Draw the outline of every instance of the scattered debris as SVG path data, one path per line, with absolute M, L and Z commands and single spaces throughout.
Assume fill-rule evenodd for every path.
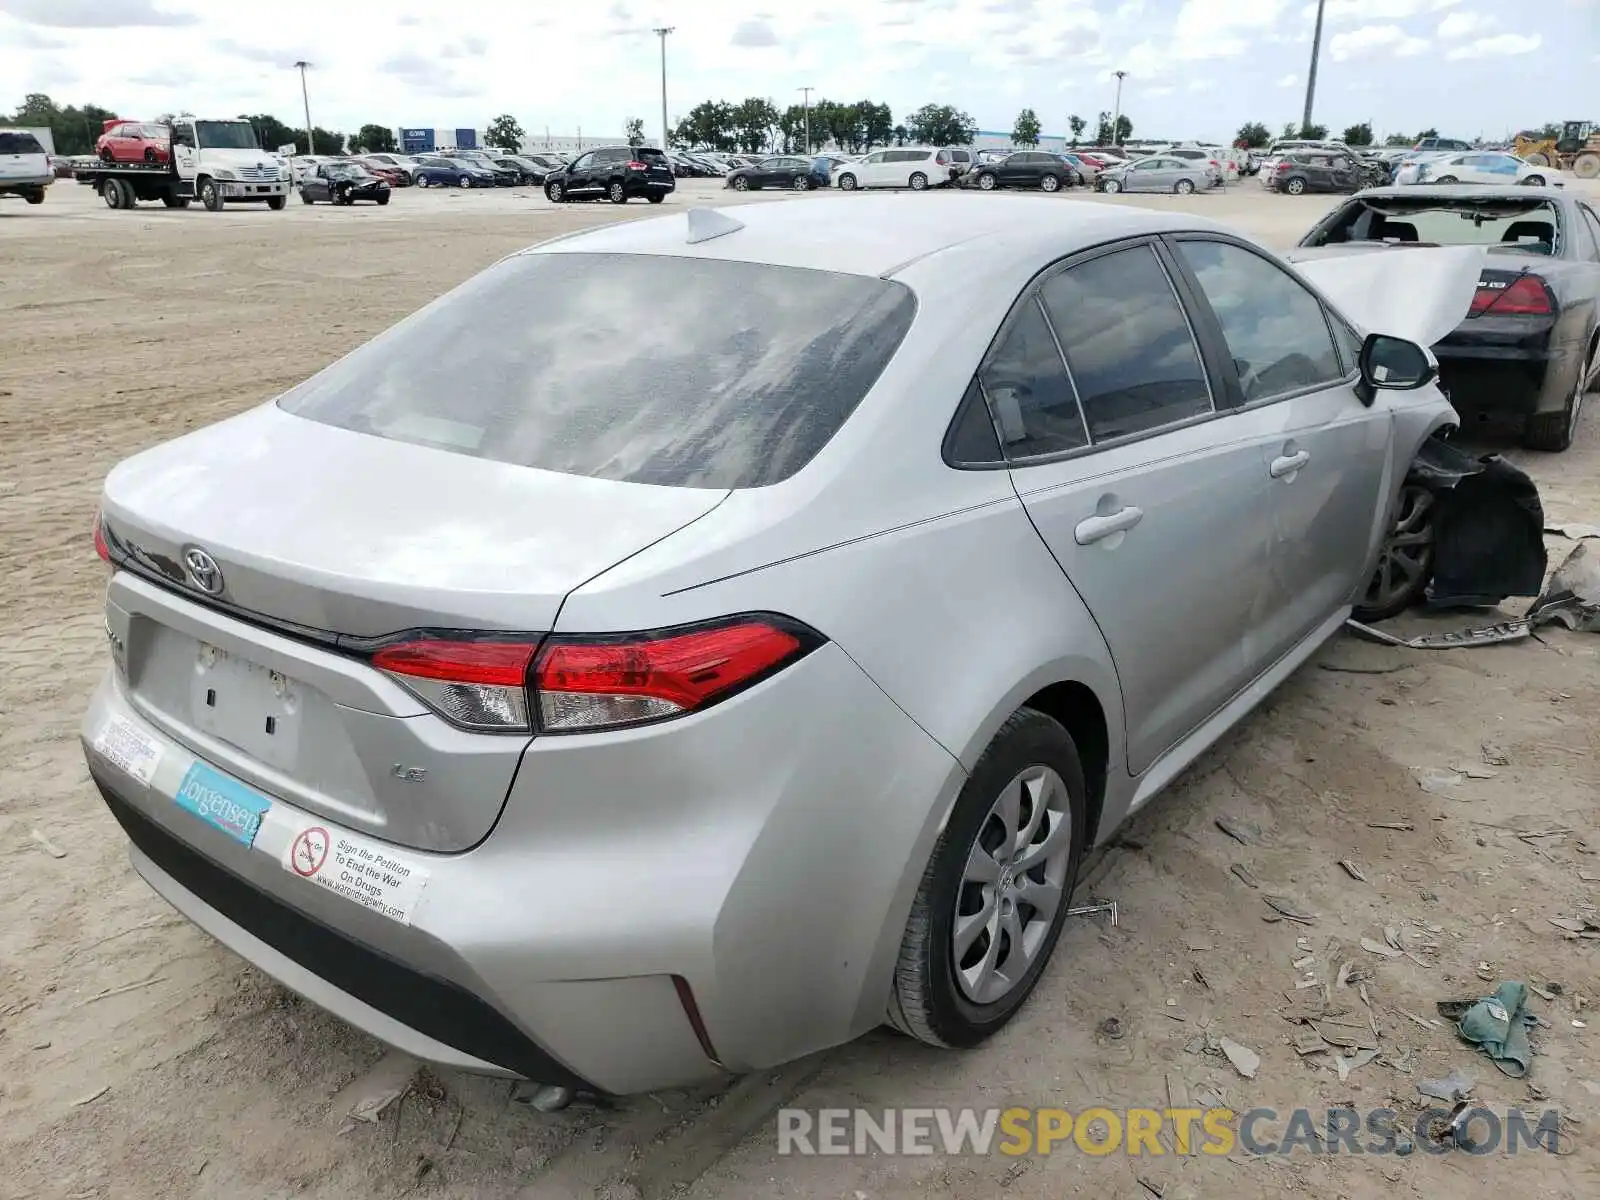
M 1249 871 L 1241 864 L 1231 864 L 1228 872 L 1249 888 L 1258 889 L 1259 885 Z
M 1571 540 L 1580 541 L 1584 539 L 1600 537 L 1600 526 L 1578 522 L 1571 522 L 1562 524 L 1547 523 L 1544 527 L 1544 532 L 1548 534 L 1554 534 Z
M 1531 636 L 1531 627 L 1527 620 L 1515 620 L 1461 630 L 1402 638 L 1356 621 L 1352 618 L 1346 620 L 1346 626 L 1362 635 L 1387 645 L 1416 649 L 1445 649 L 1471 647 L 1523 640 Z
M 1480 961 L 1477 965 L 1475 974 L 1481 979 L 1485 981 L 1493 981 L 1495 977 L 1496 973 L 1494 969 L 1490 963 L 1486 961 Z
M 1376 1048 L 1362 1049 L 1350 1057 L 1335 1055 L 1334 1060 L 1340 1082 L 1345 1082 L 1353 1071 L 1371 1062 L 1379 1056 L 1380 1051 Z
M 338 1131 L 343 1134 L 356 1127 L 357 1123 L 375 1124 L 379 1122 L 384 1111 L 404 1094 L 406 1088 L 386 1088 L 381 1091 L 368 1094 L 357 1101 L 349 1111 L 345 1124 Z
M 1556 622 L 1574 632 L 1600 632 L 1600 556 L 1591 555 L 1589 541 L 1581 541 L 1551 575 L 1544 589 L 1528 611 L 1525 621 L 1531 626 Z
M 1347 1010 L 1337 1010 L 1307 1020 L 1323 1040 L 1334 1046 L 1351 1051 L 1378 1048 L 1377 1039 L 1373 1032 L 1370 1021 L 1363 1021 Z
M 1366 827 L 1371 828 L 1407 832 L 1415 831 L 1415 824 L 1405 821 L 1397 821 L 1395 822 L 1367 822 Z
M 1389 958 L 1396 958 L 1403 957 L 1404 951 L 1366 937 L 1361 937 L 1360 942 L 1361 947 L 1368 952 Z
M 1366 877 L 1359 868 L 1352 860 L 1346 859 L 1340 859 L 1338 865 L 1353 879 L 1360 882 L 1366 882 Z
M 1560 917 L 1548 918 L 1551 924 L 1563 930 L 1568 938 L 1582 938 L 1593 939 L 1600 938 L 1600 919 L 1577 916 L 1569 917 Z
M 165 980 L 165 976 L 155 975 L 139 981 L 103 990 L 80 1003 L 77 1007 L 82 1007 L 100 1000 L 147 987 Z
M 1226 815 L 1222 815 L 1215 818 L 1214 822 L 1217 828 L 1244 846 L 1252 846 L 1262 844 L 1263 832 L 1260 826 L 1250 822 L 1246 822 Z
M 1268 906 L 1274 910 L 1281 918 L 1298 923 L 1305 924 L 1314 923 L 1317 918 L 1317 914 L 1307 912 L 1299 908 L 1292 900 L 1279 896 L 1264 894 L 1262 898 Z
M 1547 1001 L 1554 1001 L 1558 993 L 1546 990 L 1535 983 L 1530 981 L 1528 985 L 1528 989 Z
M 1457 764 L 1452 769 L 1469 780 L 1486 780 L 1496 778 L 1500 772 L 1486 767 L 1469 764 Z
M 1193 952 L 1208 952 L 1214 949 L 1213 941 L 1208 936 L 1191 934 L 1186 939 L 1186 947 Z
M 1458 1068 L 1454 1068 L 1449 1075 L 1439 1079 L 1423 1079 L 1418 1081 L 1416 1087 L 1420 1094 L 1443 1101 L 1453 1103 L 1470 1098 L 1476 1083 L 1475 1077 Z
M 1108 901 L 1095 901 L 1088 905 L 1068 909 L 1066 916 L 1078 916 L 1095 915 L 1101 913 L 1109 913 L 1112 927 L 1117 927 L 1119 923 L 1119 912 L 1116 900 Z
M 1478 1000 L 1460 1017 L 1457 1029 L 1462 1038 L 1479 1046 L 1502 1072 L 1514 1078 L 1520 1078 L 1527 1073 L 1531 1051 L 1527 1030 L 1537 1019 L 1525 1010 L 1527 990 L 1522 982 L 1507 981 L 1500 984 L 1493 995 Z
M 1319 662 L 1319 668 L 1328 671 L 1338 673 L 1377 675 L 1396 673 L 1414 666 L 1411 662 L 1384 666 L 1362 666 L 1325 662 Z
M 29 833 L 33 841 L 46 853 L 54 859 L 62 859 L 67 856 L 66 852 L 57 846 L 41 831 L 37 828 L 32 828 Z
M 1483 762 L 1492 767 L 1506 766 L 1510 764 L 1510 757 L 1504 749 L 1492 742 L 1484 742 L 1481 746 L 1481 753 Z
M 1303 969 L 1315 962 L 1315 954 L 1308 954 L 1293 961 L 1291 965 L 1294 969 Z
M 1396 1007 L 1392 1010 L 1400 1015 L 1409 1019 L 1424 1029 L 1433 1030 L 1439 1027 L 1437 1022 L 1432 1022 L 1420 1016 L 1405 1009 Z
M 1098 1033 L 1110 1040 L 1120 1040 L 1124 1035 L 1124 1029 L 1119 1018 L 1112 1016 L 1101 1021 L 1098 1027 Z
M 1242 1077 L 1253 1079 L 1260 1064 L 1260 1057 L 1252 1050 L 1225 1037 L 1220 1039 L 1220 1047 L 1223 1053 Z
M 1296 1053 L 1302 1056 L 1329 1050 L 1330 1046 L 1312 1026 L 1306 1025 L 1297 1030 L 1290 1042 Z
M 1458 772 L 1442 768 L 1424 768 L 1416 771 L 1415 774 L 1419 787 L 1430 793 L 1449 796 L 1454 794 L 1454 790 L 1463 782 L 1463 776 Z
M 106 1095 L 111 1090 L 109 1085 L 105 1085 L 95 1092 L 91 1094 L 71 1102 L 73 1107 L 80 1107 L 91 1103 Z

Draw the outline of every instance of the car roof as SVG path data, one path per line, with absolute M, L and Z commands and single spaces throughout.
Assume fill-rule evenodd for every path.
M 1538 187 L 1518 186 L 1511 190 L 1502 184 L 1419 184 L 1406 186 L 1390 186 L 1367 189 L 1358 194 L 1364 198 L 1429 198 L 1485 199 L 1511 201 L 1533 198 L 1563 200 L 1569 198 L 1565 189 L 1548 186 Z
M 1186 214 L 1071 200 L 1045 205 L 1025 196 L 923 195 L 831 197 L 804 204 L 741 204 L 711 210 L 740 222 L 743 228 L 691 244 L 686 216 L 676 215 L 596 228 L 531 247 L 521 253 L 629 253 L 711 258 L 889 277 L 919 260 L 965 243 L 982 243 L 992 265 L 1026 272 L 1024 279 L 1040 266 L 1080 248 L 1145 233 L 1185 229 L 1222 230 L 1224 226 Z M 850 220 L 843 220 L 838 204 L 849 204 Z

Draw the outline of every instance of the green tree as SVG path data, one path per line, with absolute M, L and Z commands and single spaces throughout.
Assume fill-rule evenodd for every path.
M 241 119 L 248 120 L 255 130 L 259 142 L 264 149 L 275 151 L 281 146 L 292 144 L 303 146 L 303 131 L 298 131 L 268 113 L 267 114 L 241 115 Z
M 748 153 L 758 153 L 769 147 L 774 142 L 774 129 L 779 124 L 780 115 L 772 101 L 759 97 L 749 97 L 734 108 L 732 114 L 732 128 L 740 149 Z
M 1080 140 L 1087 125 L 1086 120 L 1076 114 L 1072 114 L 1067 118 L 1072 138 L 1072 143 L 1075 147 Z
M 1271 132 L 1265 124 L 1258 122 L 1247 122 L 1238 129 L 1236 136 L 1236 145 L 1246 148 L 1260 148 L 1269 145 L 1272 139 Z
M 907 120 L 907 130 L 911 140 L 927 145 L 944 146 L 966 146 L 974 142 L 977 132 L 977 124 L 968 114 L 949 105 L 928 104 L 916 110 Z
M 895 145 L 904 147 L 909 139 L 910 135 L 909 131 L 904 124 L 897 124 L 894 128 L 892 132 Z
M 512 153 L 519 151 L 525 136 L 524 131 L 512 114 L 502 114 L 491 121 L 486 132 L 486 141 L 489 146 L 499 148 Z
M 1286 123 L 1280 136 L 1280 140 L 1290 140 L 1300 138 L 1300 126 L 1298 122 L 1291 122 Z
M 311 154 L 332 156 L 342 154 L 345 146 L 345 135 L 336 131 L 332 131 L 319 127 L 313 127 L 313 145 L 308 150 L 305 131 L 301 130 L 295 133 L 293 139 L 298 154 Z
M 1301 124 L 1295 136 L 1300 139 L 1318 141 L 1326 139 L 1328 132 L 1326 125 L 1316 124 Z
M 737 143 L 733 122 L 733 106 L 725 102 L 708 100 L 696 105 L 678 124 L 674 137 L 674 142 L 689 148 L 709 149 L 726 152 L 735 150 Z
M 1107 111 L 1100 111 L 1098 119 L 1095 144 L 1105 146 L 1115 145 L 1127 140 L 1131 135 L 1133 127 L 1131 119 L 1124 115 L 1119 115 L 1113 128 L 1111 113 Z
M 1036 112 L 1031 108 L 1023 108 L 1015 120 L 1012 135 L 1013 144 L 1021 146 L 1038 146 L 1041 128 Z
M 1416 134 L 1415 142 L 1430 138 L 1437 138 L 1439 135 L 1437 128 L 1430 127 Z
M 354 146 L 368 153 L 378 153 L 393 154 L 397 152 L 397 145 L 393 130 L 385 126 L 370 123 L 362 125 L 354 136 Z M 265 148 L 272 149 L 279 143 L 265 144 Z
M 856 104 L 860 114 L 864 149 L 869 150 L 878 145 L 888 145 L 894 136 L 895 127 L 892 110 L 886 103 L 863 100 Z
M 824 99 L 814 104 L 811 114 L 812 141 L 818 145 L 830 139 L 836 147 L 848 153 L 858 153 L 865 137 L 863 114 L 858 105 L 839 103 Z
M 630 147 L 635 148 L 642 146 L 645 140 L 643 129 L 643 119 L 634 117 L 627 120 L 625 124 L 625 130 L 627 142 Z
M 1403 133 L 1395 133 L 1387 136 L 1384 143 L 1386 147 L 1395 148 L 1408 147 L 1413 144 L 1413 140 L 1410 136 Z
M 1372 145 L 1374 138 L 1370 123 L 1363 122 L 1346 128 L 1343 134 L 1343 141 L 1348 145 L 1354 147 L 1366 147 Z
M 807 119 L 805 106 L 801 104 L 791 104 L 779 115 L 776 123 L 778 132 L 778 150 L 784 154 L 809 152 L 809 147 L 804 146 Z

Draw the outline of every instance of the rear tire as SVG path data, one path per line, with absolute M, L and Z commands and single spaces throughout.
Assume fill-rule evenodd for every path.
M 98 155 L 100 161 L 108 165 L 115 163 L 115 157 L 113 152 L 109 146 L 101 148 Z
M 101 190 L 102 197 L 108 209 L 119 210 L 133 207 L 135 200 L 130 186 L 126 181 L 115 178 L 108 178 L 102 181 Z
M 652 204 L 659 204 L 663 203 L 665 198 L 664 194 L 657 192 L 652 192 L 647 197 L 648 202 Z
M 43 203 L 45 198 L 45 192 L 42 187 L 23 193 L 25 202 L 31 205 L 39 205 Z
M 1286 194 L 1293 195 L 1299 195 L 1304 193 L 1305 189 L 1305 181 L 1300 178 L 1292 178 L 1283 184 L 1283 189 Z
M 1024 707 L 1005 721 L 967 779 L 927 864 L 910 913 L 895 971 L 888 1018 L 897 1029 L 929 1045 L 958 1048 L 974 1047 L 1006 1025 L 1023 1005 L 1049 962 L 1071 902 L 1086 833 L 1086 789 L 1081 762 L 1073 740 L 1059 723 L 1039 712 Z M 977 923 L 959 953 L 956 943 L 957 921 Z M 994 882 L 983 881 L 979 867 L 993 867 Z M 1054 900 L 1048 916 L 1042 906 Z
M 1580 370 L 1572 391 L 1562 409 L 1556 412 L 1537 414 L 1528 419 L 1524 428 L 1523 443 L 1526 448 L 1544 452 L 1557 453 L 1567 450 L 1574 440 L 1588 375 L 1593 371 L 1600 356 L 1600 342 L 1590 349 L 1585 367 Z
M 415 186 L 422 188 L 426 188 L 430 186 L 429 180 L 426 176 L 418 175 L 415 180 Z
M 810 190 L 810 183 L 808 177 L 804 176 L 796 176 L 791 185 L 794 191 L 805 192 Z

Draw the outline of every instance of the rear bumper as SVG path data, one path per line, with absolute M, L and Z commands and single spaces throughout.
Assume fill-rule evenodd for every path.
M 395 848 L 393 854 L 428 874 L 407 921 L 393 920 L 294 875 L 267 825 L 314 821 L 339 839 L 347 830 L 277 799 L 250 847 L 193 817 L 172 799 L 197 757 L 140 716 L 114 673 L 96 690 L 82 734 L 92 776 L 131 842 L 135 869 L 180 912 L 280 982 L 373 1036 L 445 1066 L 628 1094 L 773 1065 L 849 1040 L 881 1022 L 910 899 L 942 814 L 964 777 L 955 761 L 888 699 L 839 648 L 827 644 L 782 674 L 698 716 L 616 734 L 534 739 L 495 831 L 471 851 L 447 855 Z M 93 737 L 112 718 L 132 723 L 162 751 L 147 784 L 99 754 Z M 697 1031 L 679 989 L 687 987 L 703 1025 Z
M 1479 318 L 1470 336 L 1456 332 L 1432 348 L 1440 364 L 1440 377 L 1453 405 L 1463 416 L 1522 417 L 1563 410 L 1583 361 L 1583 346 L 1550 348 L 1548 325 L 1529 331 L 1518 318 Z
M 53 173 L 33 177 L 5 178 L 0 180 L 0 194 L 11 193 L 24 193 L 36 191 L 53 184 L 55 177 Z

